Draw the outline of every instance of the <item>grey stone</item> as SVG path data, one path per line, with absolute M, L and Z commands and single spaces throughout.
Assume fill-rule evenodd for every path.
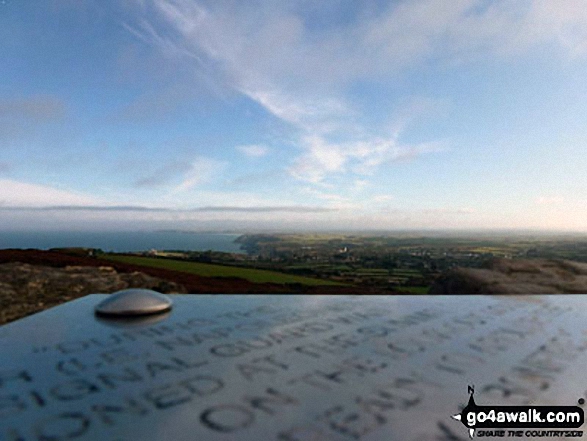
M 587 360 L 587 297 L 582 295 L 545 296 L 363 296 L 225 295 L 172 296 L 174 306 L 170 313 L 129 320 L 107 320 L 95 316 L 94 309 L 107 295 L 91 295 L 0 327 L 0 440 L 66 439 L 71 440 L 357 440 L 380 441 L 468 440 L 467 428 L 453 418 L 468 402 L 468 386 L 474 386 L 477 405 L 526 405 L 575 406 L 585 395 L 585 367 Z

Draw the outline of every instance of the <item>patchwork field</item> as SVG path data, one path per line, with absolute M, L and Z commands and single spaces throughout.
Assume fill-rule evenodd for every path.
M 177 260 L 135 256 L 117 255 L 104 255 L 100 258 L 117 262 L 142 266 L 183 272 L 205 277 L 216 277 L 239 278 L 255 283 L 294 284 L 299 284 L 311 286 L 341 286 L 342 284 L 335 282 L 281 273 L 272 271 L 229 266 Z

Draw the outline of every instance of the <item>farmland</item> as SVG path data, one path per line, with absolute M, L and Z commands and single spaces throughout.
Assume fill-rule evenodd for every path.
M 420 234 L 412 232 L 380 234 L 273 234 L 243 235 L 238 240 L 248 253 L 248 259 L 241 265 L 250 265 L 260 268 L 270 268 L 297 275 L 333 280 L 356 286 L 368 287 L 386 292 L 398 292 L 414 294 L 425 294 L 439 276 L 456 267 L 473 268 L 484 267 L 495 259 L 564 259 L 587 262 L 587 239 L 584 235 L 552 234 L 510 234 L 506 232 L 494 233 L 449 233 L 445 232 Z
M 182 260 L 123 255 L 107 254 L 109 255 L 102 255 L 101 258 L 118 262 L 136 265 L 183 272 L 205 277 L 214 277 L 237 278 L 247 280 L 254 283 L 297 284 L 313 286 L 326 285 L 341 285 L 336 282 L 305 277 L 265 270 L 214 264 L 194 262 Z
M 235 254 L 211 251 L 158 250 L 130 255 L 105 254 L 103 258 L 137 265 L 174 270 L 207 277 L 235 278 L 255 283 L 294 284 L 301 286 L 357 289 L 361 292 L 426 294 L 441 275 L 454 268 L 479 268 L 487 266 L 495 259 L 563 259 L 587 262 L 587 238 L 583 236 L 548 235 L 434 234 L 421 235 L 411 234 L 313 234 L 252 234 L 240 236 L 237 241 L 247 254 Z

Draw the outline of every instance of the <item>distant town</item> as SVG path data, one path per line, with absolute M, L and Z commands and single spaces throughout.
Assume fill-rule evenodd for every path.
M 248 234 L 240 236 L 237 240 L 246 254 L 239 254 L 208 251 L 200 252 L 176 250 L 151 250 L 138 255 L 161 258 L 275 271 L 286 274 L 301 276 L 348 285 L 370 287 L 376 291 L 421 294 L 427 293 L 437 278 L 452 268 L 480 268 L 497 258 L 508 259 L 563 259 L 587 263 L 587 239 L 564 235 L 552 236 L 535 235 L 519 236 L 510 235 L 481 237 L 451 236 L 379 235 L 341 234 Z
M 564 235 L 483 235 L 353 234 L 304 233 L 300 234 L 247 234 L 236 237 L 240 252 L 202 251 L 189 251 L 178 249 L 150 249 L 133 252 L 113 252 L 91 247 L 63 247 L 48 249 L 0 248 L 0 323 L 5 323 L 89 294 L 114 292 L 122 289 L 141 287 L 165 293 L 222 294 L 437 294 L 550 294 L 587 292 L 587 237 Z

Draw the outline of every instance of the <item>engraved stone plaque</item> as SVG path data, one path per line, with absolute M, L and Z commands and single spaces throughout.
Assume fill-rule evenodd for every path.
M 132 319 L 107 319 L 94 316 L 94 307 L 107 296 L 95 294 L 0 327 L 0 440 L 288 440 L 469 440 L 465 426 L 450 417 L 466 406 L 468 385 L 474 386 L 477 404 L 514 405 L 580 405 L 587 392 L 587 297 L 578 295 L 552 296 L 391 296 L 194 295 L 172 296 L 174 307 L 168 313 Z

